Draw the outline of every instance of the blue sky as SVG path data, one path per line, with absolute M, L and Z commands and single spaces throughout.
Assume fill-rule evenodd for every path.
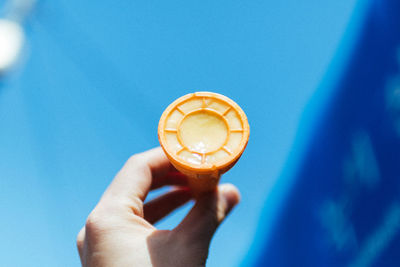
M 21 66 L 2 81 L 0 89 L 0 233 L 3 241 L 0 245 L 2 266 L 77 266 L 79 261 L 75 246 L 75 237 L 87 216 L 115 174 L 130 155 L 158 145 L 157 134 L 158 119 L 166 106 L 180 96 L 193 91 L 213 91 L 227 95 L 238 103 L 248 115 L 251 131 L 249 145 L 239 163 L 222 178 L 222 182 L 230 182 L 238 186 L 242 194 L 242 202 L 218 231 L 212 243 L 208 266 L 237 266 L 250 254 L 249 249 L 255 237 L 261 215 L 264 201 L 282 170 L 294 139 L 302 111 L 320 84 L 343 36 L 357 0 L 318 1 L 314 0 L 258 1 L 96 1 L 60 0 L 56 1 L 39 1 L 35 12 L 26 24 L 27 41 Z M 189 207 L 187 206 L 160 224 L 160 228 L 170 228 L 177 224 Z

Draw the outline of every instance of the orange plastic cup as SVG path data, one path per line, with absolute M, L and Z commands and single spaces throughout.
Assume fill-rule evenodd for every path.
M 213 190 L 219 182 L 220 176 L 234 166 L 242 154 L 248 142 L 250 132 L 247 117 L 241 108 L 232 100 L 227 97 L 220 94 L 209 92 L 197 92 L 180 97 L 168 106 L 160 118 L 158 130 L 158 138 L 163 149 L 169 159 L 175 168 L 189 177 L 189 185 L 196 194 Z

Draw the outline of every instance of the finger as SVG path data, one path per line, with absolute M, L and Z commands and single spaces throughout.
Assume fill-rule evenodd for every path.
M 116 176 L 106 191 L 103 197 L 119 198 L 123 197 L 134 198 L 143 202 L 150 188 L 153 180 L 166 175 L 170 169 L 171 165 L 161 148 L 159 147 L 142 153 L 134 155 L 128 160 L 120 171 Z
M 190 200 L 192 196 L 191 191 L 187 188 L 179 188 L 181 189 L 176 189 L 158 197 L 148 202 L 144 206 L 144 217 L 149 223 L 153 224 L 163 218 L 171 212 L 177 208 L 181 206 Z
M 160 177 L 154 178 L 153 178 L 151 186 L 151 190 L 153 190 L 167 185 L 184 186 L 188 186 L 188 183 L 187 176 L 175 170 L 169 172 L 165 175 Z
M 209 194 L 201 196 L 197 201 L 193 208 L 181 223 L 174 231 L 185 237 L 189 238 L 190 241 L 194 242 L 198 242 L 208 247 L 213 235 L 220 224 L 232 209 L 240 200 L 240 194 L 235 186 L 228 184 L 218 186 L 217 190 Z

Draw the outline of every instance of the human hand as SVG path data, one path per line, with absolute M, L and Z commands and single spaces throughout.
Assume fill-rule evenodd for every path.
M 187 201 L 192 197 L 187 185 L 186 177 L 174 169 L 161 149 L 157 148 L 133 156 L 128 160 L 107 189 L 94 209 L 87 218 L 86 224 L 78 234 L 77 243 L 82 265 L 86 267 L 133 266 L 145 267 L 150 266 L 158 267 L 163 266 L 204 266 L 208 255 L 208 250 L 211 239 L 218 226 L 240 199 L 238 190 L 232 185 L 221 185 L 213 192 L 199 197 L 191 210 L 179 225 L 172 230 L 158 230 L 153 224 Z M 145 204 L 144 201 L 149 191 L 167 185 L 179 186 L 171 191 Z

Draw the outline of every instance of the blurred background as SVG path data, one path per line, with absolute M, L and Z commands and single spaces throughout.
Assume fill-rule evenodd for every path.
M 400 220 L 400 4 L 397 0 L 275 1 L 156 1 L 0 0 L 0 237 L 0 266 L 79 266 L 75 239 L 86 218 L 115 174 L 130 155 L 158 146 L 157 125 L 163 110 L 176 98 L 193 91 L 212 91 L 224 94 L 236 101 L 248 115 L 251 131 L 248 147 L 237 165 L 222 177 L 222 182 L 234 183 L 242 192 L 242 202 L 218 231 L 212 242 L 207 266 L 399 266 Z M 157 225 L 164 230 L 176 226 L 190 208 L 188 204 Z

